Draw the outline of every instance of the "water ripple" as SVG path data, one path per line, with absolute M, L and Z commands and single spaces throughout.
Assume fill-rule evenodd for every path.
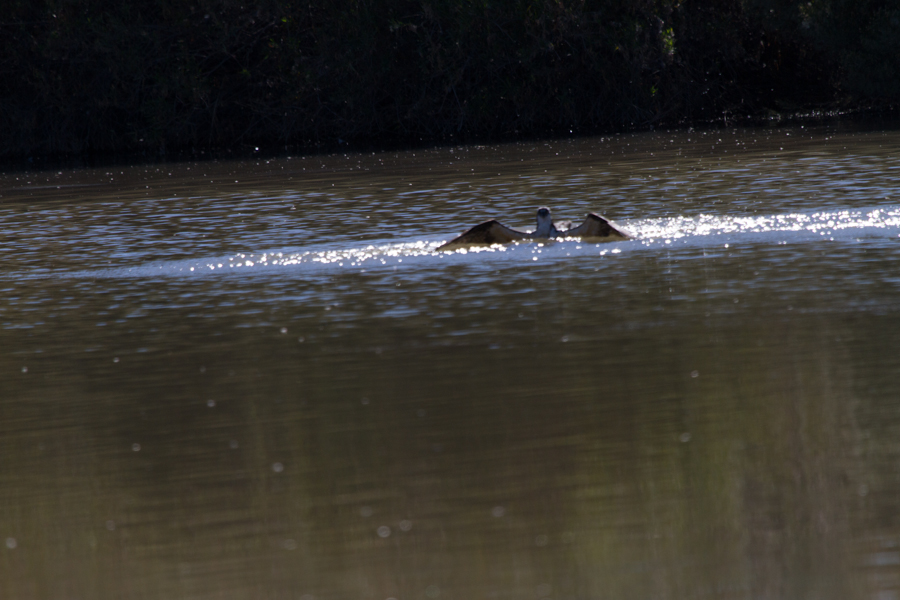
M 538 241 L 481 247 L 476 246 L 448 252 L 435 251 L 445 240 L 415 240 L 396 242 L 371 243 L 354 247 L 316 246 L 297 251 L 276 250 L 260 252 L 241 252 L 220 257 L 164 262 L 144 266 L 76 272 L 75 277 L 186 275 L 199 275 L 213 273 L 260 273 L 278 269 L 356 268 L 363 269 L 388 267 L 396 269 L 401 267 L 433 269 L 438 264 L 472 263 L 501 258 L 512 261 L 535 262 L 549 260 L 561 261 L 580 256 L 611 256 L 638 251 L 655 251 L 661 248 L 749 245 L 778 245 L 812 243 L 824 240 L 895 239 L 900 236 L 900 206 L 878 208 L 748 216 L 713 215 L 707 214 L 623 221 L 619 224 L 633 235 L 634 241 L 595 244 L 573 239 Z

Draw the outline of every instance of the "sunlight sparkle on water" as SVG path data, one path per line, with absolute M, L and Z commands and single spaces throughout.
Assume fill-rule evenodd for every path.
M 680 216 L 671 218 L 641 220 L 631 224 L 631 232 L 646 245 L 659 241 L 667 244 L 688 238 L 737 234 L 754 234 L 776 232 L 792 232 L 825 235 L 840 231 L 859 231 L 872 228 L 881 229 L 900 227 L 900 208 L 863 210 L 843 210 L 831 212 L 793 213 L 776 215 L 722 216 L 703 214 L 693 217 Z
M 474 259 L 480 254 L 494 255 L 507 252 L 534 263 L 545 250 L 552 257 L 568 257 L 587 254 L 604 256 L 621 254 L 630 248 L 669 246 L 677 244 L 703 245 L 711 244 L 728 248 L 736 243 L 759 241 L 759 235 L 783 232 L 788 235 L 777 240 L 778 245 L 793 241 L 820 239 L 834 240 L 836 235 L 853 236 L 865 235 L 873 230 L 900 229 L 900 207 L 758 215 L 716 215 L 706 214 L 633 220 L 622 224 L 638 244 L 618 242 L 596 245 L 573 239 L 461 248 L 450 252 L 434 252 L 441 242 L 424 240 L 398 243 L 373 244 L 357 247 L 329 249 L 315 248 L 294 252 L 239 253 L 222 261 L 211 261 L 201 265 L 210 270 L 284 267 L 300 265 L 322 265 L 342 268 L 362 266 L 368 264 L 400 266 L 405 259 L 420 257 L 425 261 L 468 256 Z

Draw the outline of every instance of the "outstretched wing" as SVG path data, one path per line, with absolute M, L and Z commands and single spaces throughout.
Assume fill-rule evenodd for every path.
M 566 237 L 575 237 L 601 239 L 605 241 L 631 240 L 631 236 L 621 230 L 616 228 L 610 221 L 594 213 L 589 213 L 582 224 L 576 227 L 566 230 L 560 232 L 561 236 Z
M 458 237 L 438 247 L 435 251 L 453 250 L 457 248 L 469 245 L 481 245 L 500 244 L 528 238 L 528 234 L 505 226 L 496 220 L 490 220 L 473 227 Z

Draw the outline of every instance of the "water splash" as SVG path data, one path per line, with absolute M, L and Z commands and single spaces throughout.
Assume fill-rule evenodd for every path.
M 321 246 L 294 251 L 243 252 L 228 256 L 200 260 L 170 262 L 108 271 L 107 276 L 160 274 L 179 275 L 198 275 L 214 273 L 259 273 L 288 268 L 313 269 L 355 268 L 361 270 L 415 265 L 431 269 L 438 264 L 476 263 L 489 259 L 536 262 L 546 259 L 564 260 L 574 256 L 625 256 L 636 251 L 654 251 L 661 248 L 714 246 L 728 248 L 740 244 L 744 246 L 755 244 L 778 245 L 869 238 L 889 239 L 900 237 L 900 206 L 865 209 L 760 215 L 698 215 L 624 221 L 617 224 L 632 234 L 634 241 L 603 243 L 589 243 L 576 239 L 537 241 L 485 247 L 470 247 L 448 252 L 435 252 L 446 239 L 375 243 L 354 247 Z

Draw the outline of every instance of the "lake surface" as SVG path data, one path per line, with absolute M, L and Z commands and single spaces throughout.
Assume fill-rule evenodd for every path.
M 696 599 L 898 599 L 900 583 L 900 132 L 820 127 L 657 133 L 499 146 L 0 174 L 0 598 L 31 599 Z M 571 220 L 598 211 L 635 235 L 633 241 L 599 244 L 563 240 L 440 254 L 433 248 L 480 221 L 495 217 L 512 226 L 531 226 L 540 204 Z

